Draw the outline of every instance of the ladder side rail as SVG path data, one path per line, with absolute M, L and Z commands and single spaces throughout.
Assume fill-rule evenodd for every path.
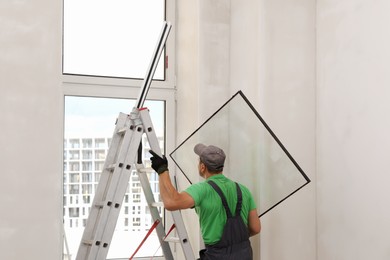
M 180 243 L 181 243 L 183 252 L 187 260 L 194 260 L 195 258 L 194 252 L 193 252 L 184 223 L 182 219 L 182 216 L 179 210 L 175 211 L 171 211 L 174 222 L 176 226 L 176 231 L 179 237 Z M 162 156 L 161 149 L 152 123 L 148 109 L 141 109 L 140 112 L 140 116 L 144 126 L 145 130 L 150 146 L 153 151 L 160 156 Z
M 88 256 L 93 243 L 94 243 L 95 234 L 98 227 L 99 220 L 101 217 L 102 207 L 101 202 L 105 200 L 108 188 L 111 182 L 112 171 L 108 169 L 109 165 L 113 165 L 118 155 L 119 147 L 122 142 L 123 136 L 117 134 L 119 130 L 125 127 L 127 118 L 127 114 L 120 113 L 117 120 L 110 147 L 107 154 L 105 162 L 95 194 L 91 207 L 85 228 L 80 243 L 76 259 L 79 260 L 87 259 Z
M 165 259 L 170 260 L 174 260 L 173 256 L 169 243 L 163 239 L 167 236 L 166 235 L 165 229 L 160 214 L 160 212 L 158 211 L 158 207 L 156 207 L 154 198 L 153 194 L 148 177 L 146 172 L 141 172 L 141 169 L 145 169 L 144 168 L 143 164 L 138 164 L 137 166 L 138 170 L 138 174 L 142 187 L 152 218 L 154 221 L 159 220 L 160 224 L 156 226 L 156 230 L 159 240 Z
M 148 177 L 146 172 L 140 172 L 145 169 L 143 163 L 136 165 L 138 177 L 139 177 L 143 192 L 149 208 L 152 218 L 154 221 L 158 220 L 160 224 L 156 226 L 156 230 L 159 240 L 164 256 L 168 260 L 173 260 L 173 255 L 169 243 L 163 240 L 166 235 L 164 227 L 160 213 L 155 205 L 155 201 Z M 145 113 L 144 109 L 134 108 L 133 113 L 134 117 L 134 121 L 143 126 L 143 133 L 146 133 L 150 127 L 149 125 L 145 125 L 140 114 Z M 141 142 L 137 143 L 140 144 Z M 157 141 L 157 136 L 156 139 Z
M 196 259 L 189 239 L 188 236 L 185 226 L 180 210 L 176 210 L 171 212 L 174 222 L 176 226 L 176 231 L 178 235 L 181 245 L 182 245 L 182 249 L 186 259 L 188 260 L 192 260 Z
M 109 240 L 103 240 L 103 234 L 107 232 L 112 235 L 114 231 L 106 230 L 108 226 L 107 225 L 110 221 L 114 221 L 116 225 L 117 218 L 111 217 L 112 216 L 119 215 L 120 205 L 114 203 L 114 199 L 116 191 L 119 184 L 127 186 L 128 182 L 120 183 L 121 177 L 126 172 L 130 172 L 130 165 L 126 165 L 125 163 L 128 152 L 135 130 L 131 126 L 126 129 L 123 138 L 115 164 L 114 172 L 113 170 L 112 174 L 110 184 L 107 190 L 107 193 L 104 199 L 101 203 L 103 206 L 99 220 L 97 222 L 97 227 L 94 237 L 94 243 L 92 246 L 88 259 L 91 260 L 101 260 L 105 259 L 105 256 L 101 258 L 97 258 L 98 252 L 102 249 L 107 252 L 111 241 Z M 126 119 L 130 121 L 129 117 Z M 115 224 L 114 227 L 115 230 Z
M 132 131 L 130 143 L 127 147 L 127 151 L 123 158 L 123 169 L 118 177 L 118 181 L 114 183 L 117 185 L 110 190 L 110 198 L 112 198 L 112 207 L 107 218 L 106 224 L 101 235 L 101 239 L 103 243 L 103 247 L 100 247 L 96 259 L 106 259 L 111 242 L 116 226 L 116 225 L 120 212 L 126 192 L 131 174 L 134 169 L 135 161 L 137 157 L 137 150 L 140 142 L 142 138 L 143 130 L 142 126 L 137 126 L 132 130 L 127 131 Z M 104 246 L 105 243 L 108 246 Z

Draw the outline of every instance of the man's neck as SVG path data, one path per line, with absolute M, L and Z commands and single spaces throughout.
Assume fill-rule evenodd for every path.
M 204 177 L 205 177 L 206 180 L 211 177 L 213 176 L 222 174 L 222 172 L 216 173 L 206 172 Z

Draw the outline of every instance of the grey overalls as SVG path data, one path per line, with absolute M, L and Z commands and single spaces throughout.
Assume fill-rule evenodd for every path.
M 253 254 L 249 238 L 249 232 L 248 228 L 243 221 L 240 215 L 242 204 L 242 193 L 238 184 L 236 182 L 237 194 L 237 202 L 235 214 L 233 217 L 229 208 L 227 201 L 222 191 L 214 182 L 210 180 L 208 182 L 220 196 L 227 215 L 227 221 L 225 225 L 221 239 L 218 243 L 211 245 L 206 245 L 206 249 L 200 251 L 200 259 L 211 260 L 253 260 Z

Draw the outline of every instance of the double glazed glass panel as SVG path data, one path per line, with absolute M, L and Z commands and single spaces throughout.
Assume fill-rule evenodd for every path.
M 227 156 L 224 170 L 224 174 L 235 181 L 246 185 L 254 196 L 258 208 L 259 216 L 263 215 L 309 182 L 310 180 L 281 143 L 241 91 L 239 91 L 192 134 L 170 154 L 171 157 L 189 181 L 194 183 L 199 181 L 198 166 L 198 157 L 192 150 L 197 143 L 203 143 L 207 145 L 215 145 L 221 147 L 225 152 Z

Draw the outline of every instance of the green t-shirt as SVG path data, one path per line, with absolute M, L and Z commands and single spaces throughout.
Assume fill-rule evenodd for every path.
M 185 190 L 195 201 L 195 210 L 199 217 L 202 236 L 205 244 L 210 245 L 217 243 L 221 238 L 224 227 L 227 219 L 225 210 L 222 204 L 220 196 L 218 194 L 207 181 L 210 180 L 214 181 L 221 189 L 225 196 L 233 216 L 234 215 L 237 202 L 237 193 L 235 183 L 222 174 L 218 174 L 209 178 L 205 181 L 198 183 L 192 185 Z M 241 216 L 245 224 L 248 225 L 248 216 L 250 211 L 256 208 L 256 205 L 250 191 L 244 186 L 240 184 L 243 199 L 242 204 Z

